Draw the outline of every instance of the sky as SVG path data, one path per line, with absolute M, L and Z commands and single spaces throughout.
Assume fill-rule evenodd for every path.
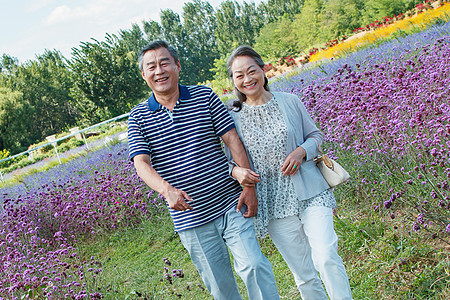
M 67 58 L 71 58 L 71 47 L 79 48 L 80 42 L 87 42 L 94 38 L 100 41 L 104 40 L 106 33 L 117 34 L 120 29 L 130 29 L 133 23 L 140 25 L 142 20 L 151 20 L 160 22 L 160 11 L 164 9 L 170 9 L 177 13 L 181 16 L 184 3 L 192 1 L 172 0 L 0 0 L 0 55 L 7 54 L 18 59 L 20 63 L 35 59 L 37 55 L 43 54 L 45 50 L 58 50 Z M 216 10 L 223 0 L 208 1 Z M 260 3 L 261 1 L 246 0 L 246 2 L 253 2 Z M 245 1 L 237 1 L 241 4 Z

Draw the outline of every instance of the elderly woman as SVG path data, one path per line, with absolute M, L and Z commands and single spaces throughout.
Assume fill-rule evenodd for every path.
M 258 53 L 248 46 L 240 46 L 232 53 L 227 62 L 228 74 L 233 82 L 239 100 L 233 104 L 234 108 L 231 112 L 239 135 L 244 144 L 254 171 L 236 166 L 232 170 L 232 175 L 243 185 L 256 185 L 258 200 L 258 212 L 255 220 L 257 236 L 262 238 L 268 234 L 287 263 L 294 276 L 295 281 L 303 299 L 327 299 L 321 280 L 322 279 L 329 297 L 333 300 L 342 299 L 351 299 L 351 292 L 346 272 L 341 258 L 337 252 L 337 237 L 333 224 L 333 209 L 337 205 L 332 191 L 324 179 L 313 160 L 318 154 L 323 136 L 297 96 L 292 94 L 269 91 L 268 82 L 263 69 L 264 63 Z

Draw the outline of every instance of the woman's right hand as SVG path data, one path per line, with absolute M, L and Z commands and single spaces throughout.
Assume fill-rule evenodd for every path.
M 258 174 L 250 169 L 234 166 L 231 173 L 232 177 L 236 179 L 243 186 L 255 186 L 256 183 L 261 181 L 259 178 L 259 174 Z

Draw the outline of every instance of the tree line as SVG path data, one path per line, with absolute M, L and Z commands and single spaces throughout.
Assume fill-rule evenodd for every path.
M 26 150 L 29 145 L 43 140 L 46 136 L 65 131 L 74 126 L 91 125 L 127 112 L 135 105 L 148 97 L 149 91 L 138 70 L 137 57 L 141 48 L 154 39 L 166 40 L 177 49 L 182 67 L 180 78 L 181 84 L 196 84 L 215 78 L 225 77 L 224 63 L 226 56 L 238 45 L 245 44 L 255 47 L 267 61 L 285 56 L 306 53 L 310 48 L 342 35 L 349 34 L 356 28 L 378 19 L 398 14 L 412 8 L 422 0 L 270 0 L 261 3 L 249 2 L 224 1 L 215 9 L 207 1 L 195 0 L 184 4 L 181 16 L 168 8 L 160 11 L 160 22 L 145 20 L 115 34 L 106 34 L 104 42 L 92 39 L 72 49 L 71 58 L 66 58 L 57 50 L 47 50 L 33 59 L 20 64 L 16 57 L 4 54 L 0 59 L 0 148 L 14 154 Z

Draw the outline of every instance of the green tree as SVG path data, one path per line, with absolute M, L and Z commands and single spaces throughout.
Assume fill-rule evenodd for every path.
M 26 149 L 26 146 L 30 139 L 29 132 L 26 120 L 28 116 L 25 114 L 23 96 L 22 92 L 14 91 L 5 87 L 0 87 L 0 148 L 11 152 L 12 154 L 16 154 Z
M 322 41 L 323 39 L 323 29 L 322 25 L 323 15 L 323 10 L 324 2 L 321 0 L 305 0 L 303 8 L 300 14 L 296 16 L 294 21 L 292 27 L 293 32 L 297 41 L 295 46 L 299 49 L 307 49 Z
M 227 1 L 222 2 L 216 13 L 216 20 L 217 24 L 216 33 L 216 38 L 219 51 L 221 55 L 225 55 L 229 54 L 230 50 L 242 44 L 253 46 L 256 38 L 260 30 L 264 24 L 264 16 L 262 11 L 258 9 L 254 2 L 250 3 L 244 2 L 243 7 L 236 2 L 227 0 Z
M 136 53 L 139 53 L 141 49 L 145 46 L 147 42 L 141 29 L 138 24 L 133 24 L 131 29 L 127 30 L 120 30 L 119 32 L 121 41 L 127 49 L 128 51 L 132 51 Z
M 186 35 L 186 57 L 183 57 L 184 69 L 182 72 L 183 79 L 190 84 L 196 84 L 210 79 L 213 75 L 212 70 L 215 59 L 219 58 L 218 50 L 215 36 L 216 24 L 216 20 L 213 7 L 206 1 L 195 0 L 192 2 L 186 3 L 183 8 L 183 28 Z
M 12 130 L 18 130 L 15 134 L 22 137 L 15 143 L 11 152 L 15 152 L 15 149 L 25 149 L 31 144 L 40 141 L 46 136 L 62 131 L 68 126 L 75 124 L 77 113 L 70 103 L 71 99 L 69 95 L 69 91 L 72 83 L 65 59 L 59 51 L 50 51 L 46 50 L 42 55 L 21 65 L 17 65 L 14 59 L 4 56 L 2 65 L 7 67 L 3 68 L 1 79 L 1 86 L 5 87 L 15 92 L 20 92 L 22 99 L 15 114 L 19 116 L 18 109 L 21 115 L 26 117 L 9 121 Z M 26 129 L 26 134 L 20 132 L 24 126 Z M 15 122 L 20 122 L 20 125 L 16 125 Z
M 74 80 L 74 84 L 71 92 L 73 99 L 73 104 L 80 112 L 84 121 L 88 123 L 93 123 L 100 122 L 127 112 L 136 104 L 145 97 L 145 84 L 138 69 L 136 53 L 129 50 L 127 45 L 115 36 L 107 34 L 105 42 L 100 42 L 96 40 L 92 42 L 83 42 L 79 49 L 73 48 L 73 58 L 70 63 L 70 68 L 72 72 Z
M 331 39 L 339 37 L 347 34 L 351 34 L 355 28 L 358 28 L 365 25 L 363 22 L 363 16 L 365 4 L 363 0 L 329 0 L 325 2 L 322 26 L 324 29 L 324 38 Z
M 422 0 L 403 0 L 403 1 L 405 5 L 405 11 L 409 10 L 414 8 L 417 4 L 425 2 Z
M 274 22 L 266 24 L 261 30 L 260 34 L 256 40 L 255 48 L 260 54 L 263 57 L 267 60 L 272 61 L 291 54 L 297 54 L 302 50 L 297 48 L 297 36 L 292 31 L 293 22 L 288 17 L 284 17 Z
M 196 62 L 193 57 L 191 57 L 190 45 L 189 40 L 190 38 L 188 33 L 181 22 L 180 16 L 176 13 L 169 9 L 165 10 L 162 10 L 160 15 L 162 32 L 163 39 L 176 49 L 179 56 L 181 67 L 182 67 L 180 75 L 180 83 L 185 85 L 190 84 L 194 84 L 198 83 L 197 78 L 195 78 L 198 74 L 191 74 L 192 67 Z M 191 75 L 196 79 L 192 80 Z
M 72 80 L 65 60 L 59 51 L 50 51 L 46 50 L 42 55 L 38 56 L 36 61 L 33 61 L 21 67 L 19 73 L 22 83 L 19 89 L 23 94 L 24 98 L 30 105 L 33 109 L 33 121 L 34 135 L 35 141 L 41 140 L 42 137 L 63 131 L 68 126 L 75 124 L 77 113 L 71 105 L 71 98 L 69 94 L 72 84 Z
M 162 32 L 164 39 L 171 45 L 178 50 L 180 57 L 186 57 L 185 49 L 186 41 L 187 37 L 184 30 L 181 20 L 180 16 L 175 12 L 169 9 L 164 9 L 166 10 L 162 10 L 160 15 Z
M 148 21 L 143 20 L 142 24 L 143 26 L 143 30 L 146 36 L 146 41 L 149 42 L 153 40 L 157 40 L 164 39 L 163 35 L 162 34 L 162 30 L 161 25 L 157 22 L 152 20 Z
M 365 3 L 365 11 L 363 15 L 363 23 L 368 24 L 373 22 L 376 20 L 380 20 L 386 17 L 391 17 L 399 14 L 405 12 L 407 7 L 407 3 L 412 1 L 398 0 L 366 0 Z
M 14 74 L 14 73 L 17 69 L 19 65 L 17 58 L 15 58 L 4 53 L 0 59 L 0 75 L 3 81 L 4 80 L 5 80 L 8 75 Z M 4 84 L 4 83 L 5 82 L 1 83 Z
M 268 0 L 267 2 L 263 2 L 259 5 L 259 9 L 264 12 L 266 21 L 268 23 L 274 22 L 280 20 L 283 16 L 293 20 L 295 16 L 300 13 L 303 6 L 305 0 Z

